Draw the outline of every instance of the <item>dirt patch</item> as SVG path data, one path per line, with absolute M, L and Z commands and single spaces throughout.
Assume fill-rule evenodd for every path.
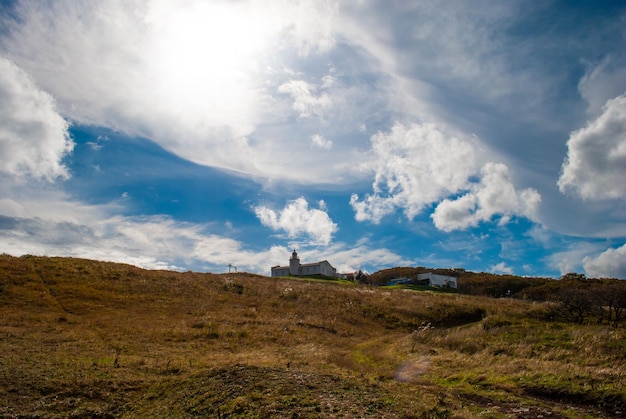
M 425 357 L 417 360 L 412 360 L 406 361 L 399 366 L 394 373 L 394 377 L 397 381 L 402 382 L 413 382 L 417 380 L 429 370 L 430 363 L 429 358 Z

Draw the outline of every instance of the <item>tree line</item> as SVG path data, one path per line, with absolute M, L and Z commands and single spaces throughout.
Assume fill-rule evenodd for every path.
M 463 294 L 487 296 L 495 298 L 518 298 L 553 303 L 551 315 L 554 319 L 583 324 L 608 324 L 616 327 L 626 319 L 626 281 L 610 278 L 587 278 L 584 274 L 568 273 L 557 279 L 538 277 L 525 277 L 487 273 L 477 273 L 459 269 L 430 269 L 423 267 L 398 267 L 382 270 L 359 278 L 359 282 L 371 285 L 386 285 L 390 279 L 403 277 L 412 278 L 421 273 L 428 272 L 457 277 L 458 292 Z

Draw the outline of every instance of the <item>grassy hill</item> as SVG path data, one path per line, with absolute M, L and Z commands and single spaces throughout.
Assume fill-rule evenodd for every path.
M 149 271 L 126 265 L 67 258 L 15 257 L 1 255 L 0 266 L 0 417 L 221 417 L 261 417 L 538 418 L 623 417 L 626 411 L 626 330 L 622 327 L 549 321 L 554 303 L 372 287 L 341 282 L 266 277 L 243 273 L 213 274 Z

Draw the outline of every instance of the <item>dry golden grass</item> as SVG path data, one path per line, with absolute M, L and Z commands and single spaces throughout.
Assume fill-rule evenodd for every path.
M 544 321 L 547 305 L 525 301 L 369 287 L 337 282 L 265 277 L 242 273 L 221 275 L 143 270 L 132 266 L 64 258 L 13 257 L 2 255 L 0 265 L 0 417 L 293 417 L 432 417 L 619 417 L 624 414 L 626 374 L 626 340 L 624 328 L 582 326 Z

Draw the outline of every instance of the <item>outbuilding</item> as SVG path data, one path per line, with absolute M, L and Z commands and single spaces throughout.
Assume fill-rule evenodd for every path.
M 452 276 L 448 276 L 436 274 L 430 272 L 426 273 L 418 274 L 418 281 L 428 281 L 428 285 L 432 287 L 444 287 L 457 288 L 457 278 Z

